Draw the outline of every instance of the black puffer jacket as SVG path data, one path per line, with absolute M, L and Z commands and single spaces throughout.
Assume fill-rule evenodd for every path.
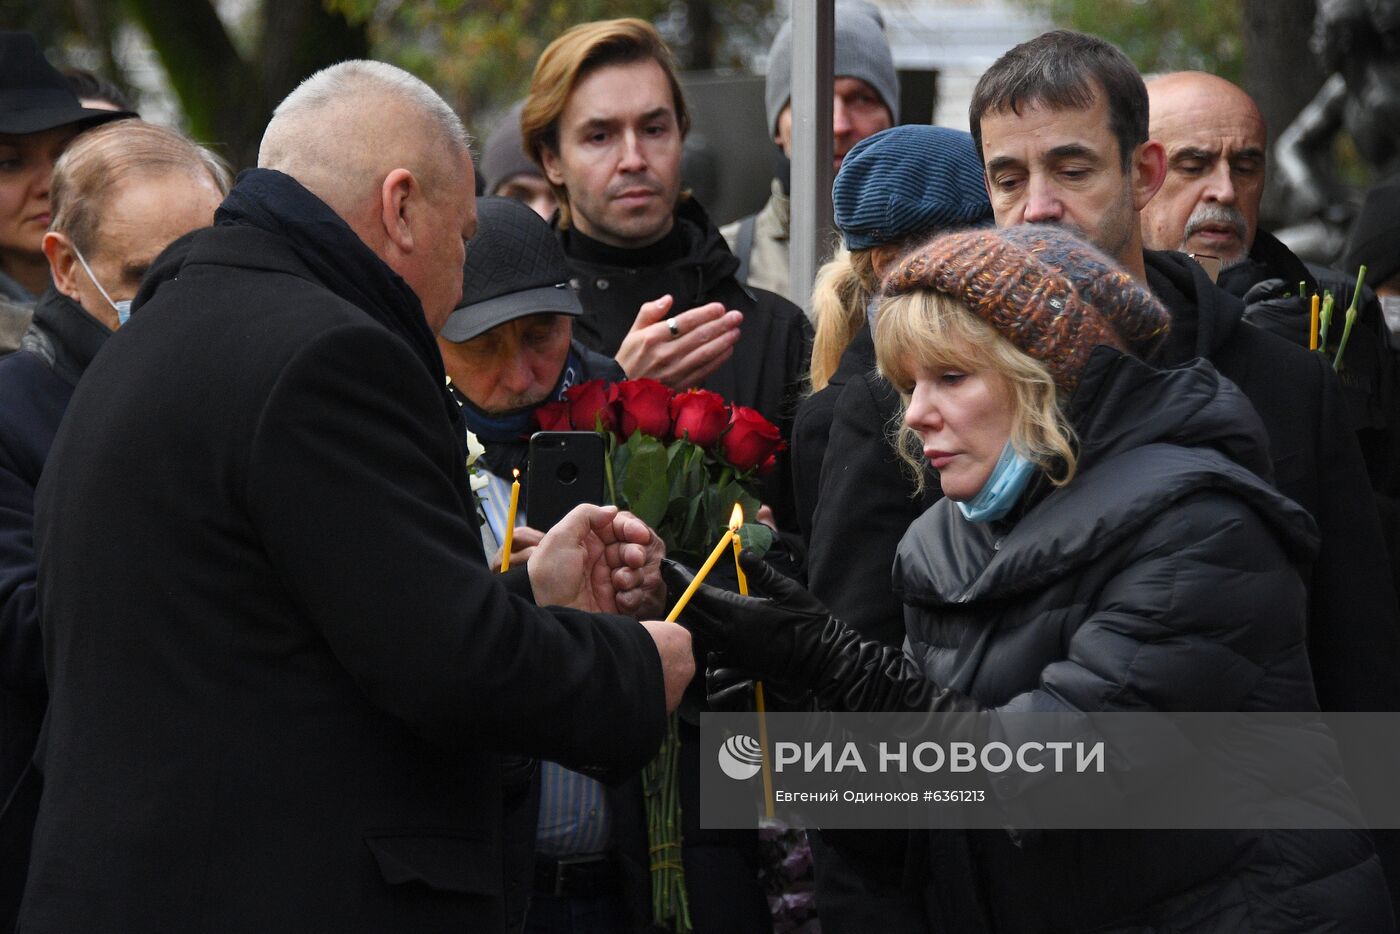
M 1329 290 L 1335 297 L 1335 317 L 1327 338 L 1328 360 L 1335 354 L 1343 331 L 1344 315 L 1355 290 L 1355 275 L 1324 267 L 1308 266 L 1268 232 L 1260 230 L 1245 262 L 1221 272 L 1217 282 L 1224 289 L 1245 302 L 1244 320 L 1305 348 L 1309 345 L 1310 302 L 1298 296 L 1299 284 L 1304 283 L 1309 296 Z M 1373 488 L 1393 496 L 1397 489 L 1388 464 L 1397 415 L 1394 410 L 1394 361 L 1378 300 L 1369 288 L 1365 288 L 1359 306 L 1360 316 L 1353 329 L 1338 376 L 1342 399 L 1364 457 Z
M 936 503 L 910 528 L 896 559 L 895 578 L 907 608 L 908 648 L 930 679 L 990 707 L 1018 710 L 1296 711 L 1317 709 L 1305 647 L 1306 592 L 1299 570 L 1317 551 L 1317 530 L 1307 514 L 1264 482 L 1270 467 L 1263 428 L 1244 396 L 1204 361 L 1163 372 L 1107 349 L 1098 350 L 1071 406 L 1082 451 L 1078 475 L 1062 489 L 1042 487 L 1016 519 L 992 525 L 968 523 L 949 500 Z M 1000 831 L 929 834 L 930 867 L 970 877 L 970 884 L 936 877 L 927 894 L 937 930 L 1037 934 L 1057 932 L 1235 932 L 1388 931 L 1394 927 L 1379 864 L 1365 835 L 1340 832 L 1283 833 L 1045 832 L 1018 841 Z
M 1362 459 L 1335 374 L 1321 357 L 1242 321 L 1244 304 L 1208 280 L 1203 269 L 1180 253 L 1148 251 L 1144 254 L 1150 288 L 1172 313 L 1172 333 L 1153 363 L 1172 367 L 1202 356 L 1240 389 L 1256 409 L 1267 433 L 1273 483 L 1283 494 L 1305 508 L 1319 524 L 1320 550 L 1309 580 L 1308 650 L 1318 697 L 1324 711 L 1400 711 L 1400 622 L 1380 525 Z

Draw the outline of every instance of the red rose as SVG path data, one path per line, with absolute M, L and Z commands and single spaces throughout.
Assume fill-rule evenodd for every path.
M 726 459 L 741 472 L 751 471 L 761 466 L 785 446 L 777 427 L 752 408 L 735 405 L 729 427 L 721 439 L 721 447 Z
M 616 385 L 616 395 L 620 412 L 621 437 L 628 438 L 636 431 L 663 441 L 669 440 L 671 427 L 670 406 L 672 394 L 670 389 L 658 381 L 647 378 L 628 379 Z
M 703 448 L 709 448 L 714 444 L 729 423 L 730 415 L 728 407 L 721 395 L 707 390 L 693 389 L 676 394 L 670 403 L 670 414 L 674 422 L 674 433 L 677 438 L 684 438 Z
M 570 421 L 579 430 L 594 430 L 600 421 L 604 431 L 617 432 L 618 418 L 615 404 L 617 396 L 616 387 L 604 380 L 592 380 L 570 388 L 564 394 L 568 404 Z
M 540 430 L 545 431 L 568 431 L 573 429 L 569 414 L 569 407 L 566 401 L 560 400 L 547 403 L 535 409 L 534 416 Z
M 759 468 L 758 474 L 765 477 L 771 474 L 776 467 L 777 463 L 776 453 L 768 457 Z

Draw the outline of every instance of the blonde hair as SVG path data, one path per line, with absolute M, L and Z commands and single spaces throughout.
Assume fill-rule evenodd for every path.
M 811 298 L 815 329 L 810 368 L 811 389 L 815 392 L 825 388 L 836 369 L 843 353 L 865 320 L 867 306 L 878 290 L 879 282 L 869 250 L 850 251 L 842 248 L 817 273 Z
M 522 147 L 526 155 L 543 168 L 543 149 L 557 154 L 559 150 L 559 121 L 576 86 L 593 71 L 606 66 L 650 60 L 656 62 L 665 74 L 671 87 L 676 120 L 682 140 L 689 133 L 690 119 L 677 74 L 677 65 L 671 51 L 654 27 L 642 19 L 626 18 L 586 23 L 571 28 L 552 42 L 538 59 L 520 118 Z M 571 223 L 571 212 L 566 188 L 551 182 L 558 204 L 560 229 L 567 229 Z
M 891 421 L 891 440 L 923 492 L 926 474 L 918 433 L 902 424 L 913 387 L 915 366 L 944 367 L 971 372 L 989 372 L 1003 381 L 1015 411 L 1010 441 L 1017 452 L 1039 466 L 1057 486 L 1068 483 L 1077 471 L 1076 437 L 1059 405 L 1057 388 L 1047 367 L 1023 352 L 955 298 L 934 290 L 922 289 L 884 299 L 878 312 L 875 342 L 879 371 L 900 393 L 904 403 L 897 421 Z
M 134 118 L 115 121 L 80 134 L 55 163 L 50 192 L 53 215 L 50 229 L 65 234 L 81 253 L 92 253 L 108 196 L 122 183 L 133 178 L 149 178 L 175 172 L 207 177 L 222 194 L 227 194 L 231 183 L 229 168 L 220 157 L 177 132 Z
M 811 301 L 815 332 L 810 368 L 811 391 L 815 392 L 825 388 L 838 366 L 843 354 L 865 321 L 870 303 L 879 293 L 883 260 L 893 261 L 903 253 L 913 238 L 903 238 L 852 251 L 838 245 L 832 260 L 822 266 L 815 279 Z

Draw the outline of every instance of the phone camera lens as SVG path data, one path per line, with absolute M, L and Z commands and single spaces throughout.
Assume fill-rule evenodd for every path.
M 560 482 L 564 484 L 572 484 L 578 479 L 578 468 L 576 464 L 572 462 L 565 462 L 559 465 L 557 472 L 557 476 Z

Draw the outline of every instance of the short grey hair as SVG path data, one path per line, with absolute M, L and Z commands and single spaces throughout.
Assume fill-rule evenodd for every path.
M 398 160 L 431 185 L 460 158 L 470 158 L 469 137 L 459 117 L 428 84 L 400 68 L 378 61 L 352 60 L 327 67 L 307 78 L 278 105 L 261 141 L 257 165 L 289 174 L 343 215 L 367 194 L 365 187 L 385 167 L 385 160 Z M 386 115 L 398 113 L 400 122 L 393 127 L 385 126 Z
M 269 129 L 280 119 L 304 111 L 321 108 L 345 99 L 376 92 L 400 98 L 414 105 L 433 120 L 449 140 L 464 150 L 470 146 L 469 136 L 460 118 L 434 89 L 411 73 L 387 63 L 371 60 L 348 60 L 319 70 L 301 82 L 275 109 Z M 260 148 L 259 165 L 264 164 L 264 153 Z M 262 145 L 268 145 L 266 136 Z

